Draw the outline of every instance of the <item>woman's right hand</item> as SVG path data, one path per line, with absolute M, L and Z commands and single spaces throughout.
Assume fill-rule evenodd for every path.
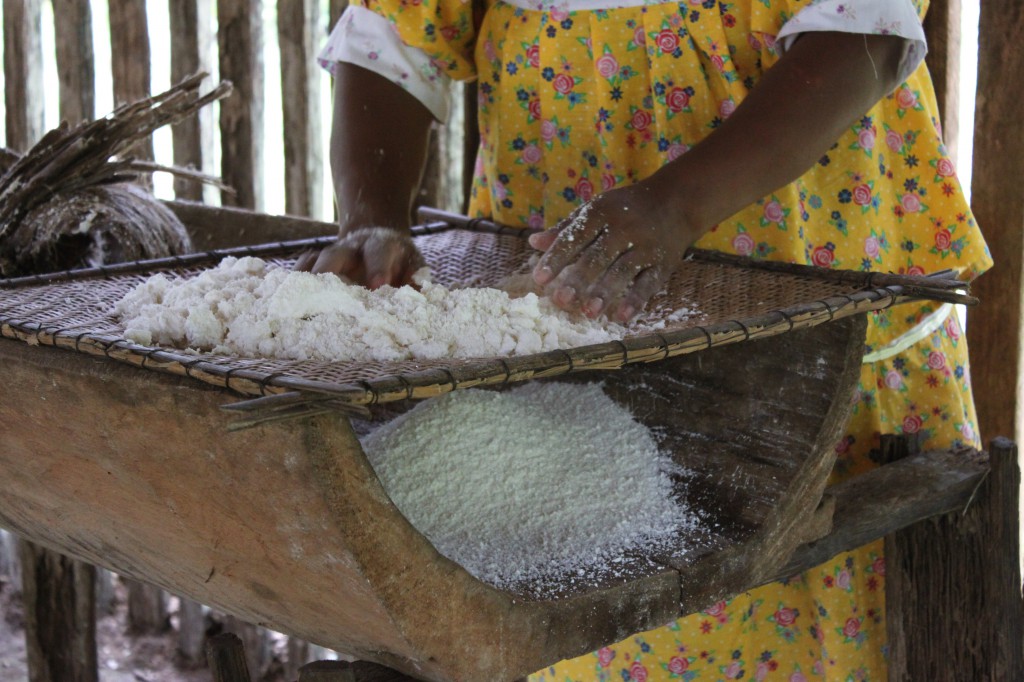
M 400 286 L 411 283 L 412 277 L 424 262 L 411 237 L 409 228 L 413 202 L 420 186 L 427 153 L 432 114 L 423 104 L 407 91 L 379 74 L 350 63 L 341 62 L 336 65 L 334 89 L 334 115 L 329 150 L 338 216 L 339 239 L 324 249 L 301 254 L 295 269 L 318 273 L 334 273 L 355 283 L 374 288 L 386 285 Z
M 381 227 L 364 227 L 352 231 L 342 236 L 333 244 L 318 251 L 308 251 L 301 254 L 293 269 L 315 273 L 333 273 L 349 281 L 374 289 L 387 285 L 400 286 L 411 284 L 414 273 L 424 266 L 424 260 L 407 231 Z

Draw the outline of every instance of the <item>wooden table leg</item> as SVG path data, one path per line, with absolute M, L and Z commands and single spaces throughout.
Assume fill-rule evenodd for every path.
M 30 682 L 94 682 L 98 681 L 95 608 L 95 567 L 22 540 L 19 549 L 22 576 L 27 656 Z

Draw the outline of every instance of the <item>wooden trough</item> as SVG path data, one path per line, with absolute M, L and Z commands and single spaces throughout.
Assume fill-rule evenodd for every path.
M 550 357 L 503 361 L 505 375 L 481 373 L 473 363 L 360 381 L 340 388 L 276 376 L 257 382 L 243 372 L 112 343 L 29 320 L 32 306 L 19 299 L 30 283 L 0 291 L 0 373 L 5 387 L 0 406 L 0 525 L 35 542 L 222 609 L 237 616 L 429 680 L 509 680 L 671 620 L 780 575 L 794 549 L 829 532 L 832 510 L 822 497 L 859 372 L 866 321 L 863 312 L 922 296 L 911 280 L 841 285 L 847 290 L 781 311 L 789 327 L 780 331 L 771 301 L 735 320 L 662 333 L 661 354 L 624 341 L 616 364 L 605 348 L 583 352 L 566 366 Z M 679 492 L 703 514 L 711 531 L 690 553 L 639 557 L 631 573 L 545 596 L 494 589 L 441 555 L 406 521 L 386 495 L 360 448 L 353 420 L 337 410 L 229 431 L 230 417 L 220 408 L 239 394 L 280 393 L 303 386 L 342 403 L 369 404 L 530 378 L 541 380 L 602 381 L 609 395 L 629 406 L 637 419 L 663 435 L 662 446 L 695 475 Z M 220 222 L 240 212 L 175 205 L 202 249 L 330 232 L 328 224 L 248 214 L 247 221 Z M 34 287 L 64 286 L 61 277 Z M 82 280 L 98 284 L 117 274 Z M 459 380 L 475 370 L 476 381 Z

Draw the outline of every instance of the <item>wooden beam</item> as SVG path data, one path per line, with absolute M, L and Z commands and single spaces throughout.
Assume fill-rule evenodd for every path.
M 237 193 L 222 193 L 222 204 L 262 210 L 263 161 L 262 146 L 263 124 L 263 73 L 261 21 L 262 0 L 219 0 L 217 4 L 220 77 L 234 83 L 234 93 L 220 102 L 220 114 L 222 179 Z
M 171 37 L 171 82 L 176 83 L 202 69 L 199 38 L 200 26 L 198 0 L 168 0 Z M 201 118 L 197 115 L 189 117 L 172 127 L 173 161 L 176 166 L 203 170 L 203 158 Z M 200 183 L 177 177 L 174 181 L 175 198 L 197 201 L 203 200 L 203 189 Z
M 278 3 L 278 38 L 280 51 L 284 140 L 286 212 L 291 215 L 306 216 L 316 215 L 323 187 L 323 142 L 320 118 L 320 74 L 314 58 L 319 40 L 319 0 L 294 0 Z
M 948 156 L 955 162 L 957 158 L 959 129 L 961 30 L 962 0 L 932 0 L 924 24 L 928 47 L 927 63 L 934 84 L 943 134 Z
M 43 91 L 40 0 L 3 0 L 3 19 L 6 137 L 6 143 L 9 148 L 19 151 L 27 151 L 42 135 L 44 128 L 44 106 Z
M 53 0 L 55 39 L 60 98 L 60 118 L 72 125 L 95 119 L 95 74 L 91 11 L 89 3 L 72 0 Z
M 188 227 L 195 251 L 199 251 L 323 236 L 337 233 L 337 225 L 294 216 L 275 216 L 233 207 L 214 207 L 191 202 L 171 201 L 164 204 Z
M 794 553 L 786 566 L 772 579 L 779 580 L 786 579 L 810 569 L 843 552 L 852 550 L 895 531 L 936 515 L 964 509 L 977 487 L 988 473 L 987 459 L 974 452 L 970 454 L 940 451 L 913 455 L 832 486 L 826 490 L 826 497 L 835 498 L 835 509 L 831 532 L 826 536 L 801 546 Z
M 986 0 L 981 5 L 978 92 L 974 145 L 972 202 L 975 214 L 996 261 L 996 267 L 972 285 L 972 291 L 983 303 L 971 312 L 967 329 L 971 348 L 972 380 L 981 433 L 985 437 L 1006 436 L 1021 440 L 1021 425 L 1017 415 L 1020 398 L 1022 338 L 1022 262 L 1024 258 L 1024 195 L 1020 192 L 1019 179 L 1024 176 L 1024 117 L 1021 112 L 1019 94 L 1007 84 L 1013 83 L 1024 70 L 1024 4 L 1016 0 Z
M 1024 601 L 1021 596 L 1019 521 L 1020 475 L 1015 444 L 999 438 L 990 447 L 991 473 L 977 488 L 969 508 L 908 527 L 885 539 L 887 629 L 889 641 L 889 681 L 910 682 L 917 680 L 1017 680 L 1024 669 Z

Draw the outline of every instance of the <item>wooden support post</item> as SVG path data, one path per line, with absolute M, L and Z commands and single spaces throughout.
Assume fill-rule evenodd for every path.
M 267 629 L 227 614 L 223 621 L 224 631 L 236 635 L 243 644 L 248 670 L 258 679 L 262 679 L 264 675 L 269 669 L 273 657 L 269 634 Z
M 284 139 L 286 212 L 291 215 L 312 216 L 317 215 L 323 186 L 323 143 L 320 119 L 320 73 L 314 60 L 320 35 L 318 18 L 321 17 L 319 0 L 296 0 L 286 3 L 278 2 L 278 37 L 280 52 Z
M 212 672 L 213 682 L 251 682 L 251 677 L 247 668 L 244 647 L 241 640 L 235 635 L 231 633 L 221 633 L 209 639 L 206 648 L 208 665 Z
M 413 221 L 418 208 L 422 206 L 431 207 L 439 207 L 444 186 L 443 169 L 443 152 L 441 148 L 439 132 L 436 126 L 432 126 L 429 132 L 427 157 L 423 177 L 413 204 L 412 215 Z
M 188 598 L 181 597 L 179 602 L 178 621 L 178 638 L 177 651 L 181 658 L 187 666 L 197 666 L 202 664 L 206 639 L 206 621 L 202 605 Z
M 960 61 L 962 0 L 931 0 L 924 24 L 928 45 L 927 64 L 933 80 L 943 132 L 943 137 L 949 156 L 955 163 L 958 151 L 960 87 Z
M 171 83 L 177 83 L 192 74 L 202 70 L 202 62 L 199 37 L 200 33 L 199 0 L 169 0 L 168 6 L 169 10 L 171 38 Z M 174 165 L 203 170 L 203 151 L 200 119 L 199 115 L 189 117 L 172 127 Z M 196 201 L 202 200 L 203 188 L 199 183 L 181 178 L 174 178 L 175 198 Z
M 72 125 L 95 119 L 95 72 L 92 35 L 92 21 L 90 4 L 76 0 L 53 0 L 54 23 L 60 102 L 60 118 Z
M 262 0 L 217 0 L 220 77 L 234 83 L 234 92 L 220 103 L 221 157 L 221 175 L 226 184 L 235 190 L 236 194 L 222 193 L 222 204 L 262 210 L 263 162 L 262 146 L 263 124 L 263 73 L 261 21 Z
M 166 596 L 160 588 L 134 580 L 124 579 L 128 589 L 128 623 L 130 631 L 137 634 L 155 634 L 165 632 L 169 626 L 167 609 Z
M 96 572 L 96 592 L 95 596 L 96 604 L 96 610 L 98 616 L 114 614 L 116 609 L 115 581 L 117 580 L 117 576 L 111 572 L 105 569 L 97 567 Z
M 27 542 L 22 542 L 20 555 L 22 567 L 26 646 L 30 682 L 96 682 L 98 678 L 95 620 L 95 567 Z
M 971 372 L 981 434 L 987 437 L 1001 435 L 1013 437 L 1020 443 L 1023 436 L 1017 414 L 1020 402 L 1022 338 L 1022 263 L 1024 259 L 1024 197 L 1019 190 L 1019 179 L 1024 176 L 1024 121 L 1017 92 L 1007 83 L 1013 83 L 1024 70 L 1024 4 L 1016 0 L 985 0 L 981 5 L 978 92 L 974 146 L 972 202 L 975 214 L 996 261 L 996 267 L 972 285 L 972 292 L 984 303 L 970 312 L 967 335 L 971 346 Z
M 41 35 L 41 15 L 40 0 L 3 0 L 3 19 L 6 145 L 13 150 L 25 152 L 42 136 L 44 126 L 44 110 Z
M 1021 595 L 1019 512 L 1020 475 L 1015 444 L 1005 439 L 995 439 L 990 448 L 991 474 L 980 484 L 969 507 L 960 512 L 955 512 L 910 526 L 886 537 L 886 594 L 889 647 L 889 679 L 893 682 L 924 680 L 1015 680 L 1024 670 L 1024 602 Z
M 21 588 L 21 578 L 20 561 L 18 555 L 18 540 L 14 535 L 0 528 L 0 592 L 9 586 L 17 593 Z
M 299 670 L 303 666 L 310 660 L 310 646 L 308 642 L 300 638 L 294 637 L 288 637 L 286 649 L 286 659 L 283 665 L 285 679 L 291 681 L 297 680 L 299 676 Z
M 116 106 L 137 101 L 150 96 L 151 64 L 146 2 L 112 2 L 109 6 L 109 22 L 111 41 L 111 59 L 114 102 Z M 141 159 L 150 160 L 154 158 L 152 136 L 137 143 L 130 153 Z
M 473 178 L 480 142 L 477 98 L 478 100 L 478 87 L 476 82 L 464 85 L 463 108 L 464 122 L 462 185 L 463 193 L 463 213 L 468 213 Z

